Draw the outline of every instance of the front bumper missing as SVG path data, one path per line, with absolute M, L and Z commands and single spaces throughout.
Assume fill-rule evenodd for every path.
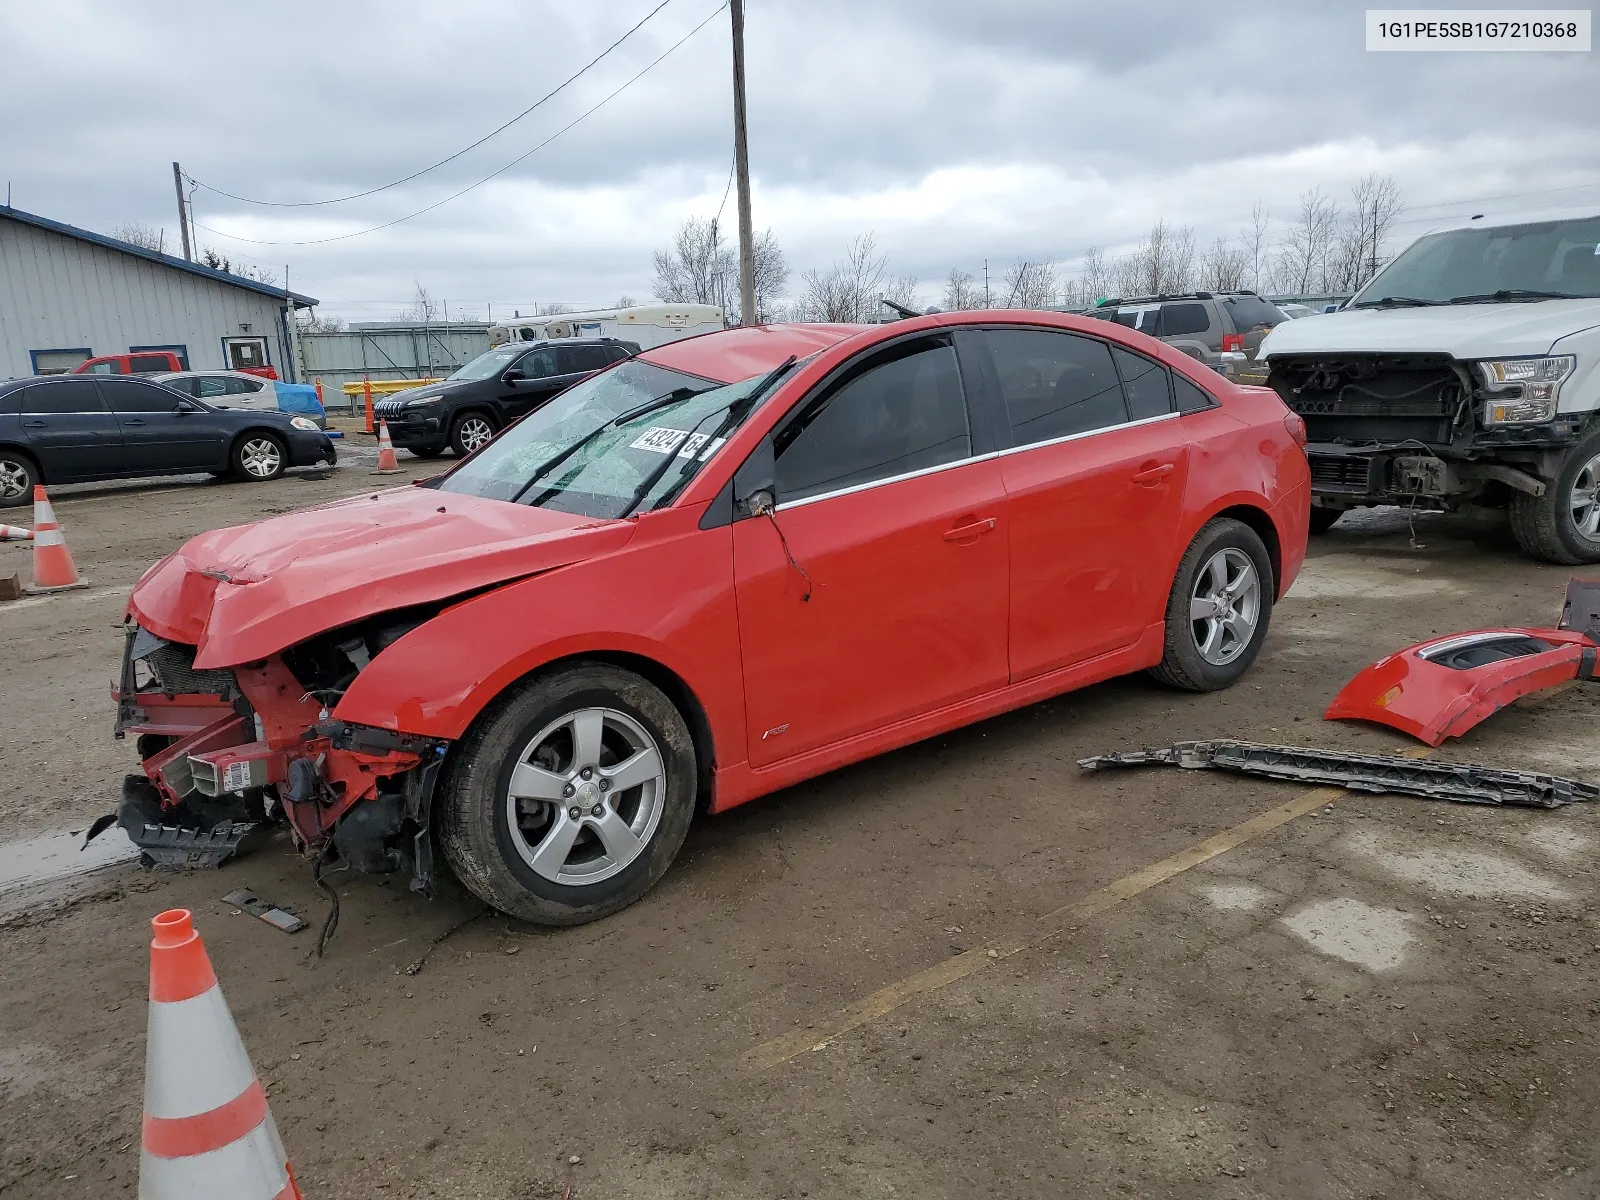
M 1427 799 L 1497 806 L 1552 808 L 1600 799 L 1600 787 L 1565 778 L 1465 764 L 1230 741 L 1190 741 L 1163 748 L 1096 756 L 1079 760 L 1079 766 L 1087 770 L 1152 765 L 1221 770 L 1307 784 L 1330 785 L 1357 791 L 1411 795 Z

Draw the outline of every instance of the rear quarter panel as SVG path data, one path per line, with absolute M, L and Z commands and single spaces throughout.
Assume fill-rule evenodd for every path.
M 645 514 L 637 534 L 619 551 L 528 578 L 455 605 L 389 646 L 358 676 L 333 713 L 341 720 L 446 739 L 458 739 L 491 701 L 524 676 L 555 660 L 595 653 L 637 655 L 669 669 L 683 681 L 703 708 L 717 749 L 735 761 L 744 759 L 744 708 L 732 580 L 732 528 L 698 529 L 703 506 Z

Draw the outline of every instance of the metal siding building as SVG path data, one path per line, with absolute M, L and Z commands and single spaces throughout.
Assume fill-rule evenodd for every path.
M 287 381 L 296 378 L 290 334 L 295 309 L 315 306 L 314 299 L 0 205 L 0 380 L 71 368 L 74 359 L 146 349 L 182 349 L 192 369 L 224 369 L 238 364 L 229 357 L 251 354 L 249 343 L 258 343 L 267 361 Z

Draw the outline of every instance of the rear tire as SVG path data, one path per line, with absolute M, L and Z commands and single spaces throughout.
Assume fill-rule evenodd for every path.
M 1167 686 L 1189 691 L 1214 691 L 1230 686 L 1248 670 L 1258 655 L 1268 630 L 1275 591 L 1275 579 L 1269 555 L 1259 535 L 1246 524 L 1231 518 L 1216 518 L 1199 531 L 1180 562 L 1169 597 L 1165 620 L 1165 644 L 1162 662 L 1149 673 Z
M 31 502 L 34 487 L 42 481 L 37 465 L 31 457 L 19 451 L 8 448 L 0 448 L 0 508 L 20 507 Z
M 409 452 L 418 459 L 435 459 L 441 457 L 449 447 L 443 443 L 408 448 Z
M 577 925 L 602 918 L 636 901 L 660 879 L 680 849 L 694 812 L 698 781 L 696 750 L 683 716 L 661 691 L 634 673 L 606 664 L 584 662 L 516 688 L 485 711 L 454 750 L 439 807 L 439 841 L 445 859 L 465 887 L 489 905 L 512 916 L 543 925 Z
M 1325 533 L 1335 525 L 1344 514 L 1344 510 L 1313 506 L 1310 511 L 1310 533 L 1314 535 Z
M 1519 490 L 1512 493 L 1510 507 L 1510 527 L 1520 549 L 1531 559 L 1564 565 L 1573 565 L 1600 562 L 1600 430 L 1595 430 L 1569 449 L 1554 480 L 1548 482 L 1544 496 L 1535 497 Z

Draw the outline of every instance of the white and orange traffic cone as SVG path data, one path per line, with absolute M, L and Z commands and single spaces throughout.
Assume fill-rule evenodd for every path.
M 89 587 L 88 583 L 80 577 L 43 486 L 34 485 L 34 511 L 32 585 L 25 590 L 29 593 L 34 594 Z
M 34 534 L 32 530 L 22 527 L 0 524 L 0 542 L 15 540 L 33 540 Z
M 200 1197 L 227 1197 L 231 1200 L 302 1200 L 264 1093 L 236 1028 L 189 910 L 173 909 L 153 917 L 146 1071 L 139 1200 L 189 1200 Z
M 376 474 L 391 474 L 400 472 L 396 453 L 391 440 L 386 421 L 380 420 L 378 426 L 378 453 Z

